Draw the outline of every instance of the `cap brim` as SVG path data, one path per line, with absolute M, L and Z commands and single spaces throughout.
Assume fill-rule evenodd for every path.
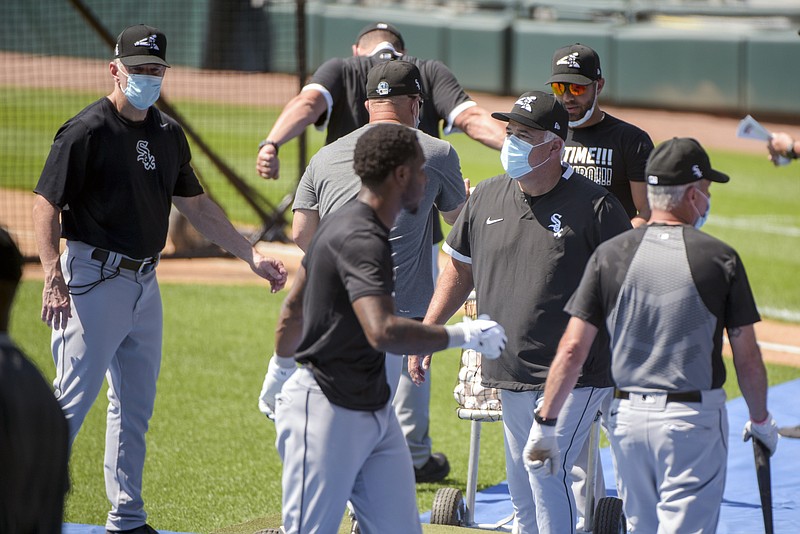
M 589 78 L 585 76 L 578 74 L 557 74 L 552 76 L 545 84 L 550 84 L 556 82 L 568 83 L 572 83 L 580 85 L 588 85 L 596 81 Z
M 119 58 L 122 63 L 127 66 L 138 66 L 148 64 L 156 64 L 161 65 L 167 67 L 171 67 L 166 61 L 162 59 L 157 56 L 151 55 L 141 55 L 139 56 L 130 56 Z
M 506 122 L 513 120 L 514 121 L 524 125 L 538 130 L 547 131 L 547 128 L 546 128 L 527 117 L 513 112 L 506 113 L 498 112 L 491 113 L 492 118 Z
M 706 178 L 712 181 L 720 183 L 726 183 L 731 179 L 728 175 L 715 170 L 711 168 L 711 176 Z

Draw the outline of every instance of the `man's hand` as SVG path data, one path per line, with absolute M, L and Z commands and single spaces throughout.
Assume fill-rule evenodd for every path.
M 787 157 L 790 152 L 793 152 L 795 143 L 794 139 L 788 134 L 783 132 L 779 132 L 773 134 L 767 145 L 770 155 L 770 160 L 776 165 L 782 165 L 788 163 Z
M 777 424 L 772 416 L 768 414 L 767 418 L 760 423 L 755 423 L 751 420 L 746 421 L 743 431 L 743 441 L 748 441 L 751 437 L 757 439 L 767 447 L 770 452 L 770 456 L 774 455 L 779 437 Z
M 275 400 L 276 395 L 280 392 L 284 384 L 291 376 L 296 371 L 297 367 L 294 359 L 281 357 L 274 353 L 271 359 L 270 359 L 267 372 L 265 376 L 258 402 L 259 410 L 266 415 L 269 419 L 274 420 Z
M 425 380 L 426 371 L 430 368 L 432 357 L 432 355 L 408 355 L 408 359 L 407 366 L 410 377 L 415 385 L 421 385 Z
M 275 293 L 283 288 L 287 282 L 288 276 L 287 271 L 283 263 L 279 260 L 265 257 L 254 250 L 251 267 L 254 273 L 270 282 L 271 288 L 271 292 Z
M 494 321 L 490 320 L 488 315 L 481 315 L 475 320 L 471 320 L 467 317 L 459 324 L 445 326 L 451 339 L 449 346 L 460 346 L 464 348 L 476 350 L 489 360 L 497 359 L 505 347 L 507 340 L 503 327 Z
M 257 158 L 256 171 L 263 179 L 279 179 L 279 174 L 280 163 L 276 148 L 270 144 L 265 144 L 259 151 Z
M 530 473 L 539 476 L 553 475 L 557 472 L 560 461 L 560 453 L 557 443 L 555 426 L 542 425 L 534 420 L 523 454 L 523 459 L 526 467 Z
M 41 319 L 49 326 L 57 330 L 65 328 L 67 324 L 68 319 L 72 317 L 69 293 L 68 287 L 59 268 L 51 277 L 46 277 L 42 297 L 42 304 Z

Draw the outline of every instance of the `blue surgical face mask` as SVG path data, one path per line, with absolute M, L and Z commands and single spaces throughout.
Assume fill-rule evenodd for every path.
M 125 73 L 120 70 L 120 72 L 127 77 L 127 85 L 123 92 L 131 105 L 137 109 L 142 110 L 146 110 L 158 100 L 163 79 L 164 77 L 138 74 L 129 74 Z
M 694 227 L 697 229 L 699 229 L 704 225 L 708 219 L 710 213 L 711 205 L 711 201 L 710 197 L 706 196 L 699 188 L 694 188 L 707 200 L 707 208 L 704 214 L 700 215 L 696 221 L 695 220 Z
M 535 145 L 531 145 L 514 135 L 510 135 L 505 138 L 502 148 L 500 157 L 503 167 L 511 178 L 517 180 L 549 161 L 550 157 L 535 166 L 530 166 L 528 161 L 531 151 L 535 148 L 543 145 L 551 141 L 546 141 Z

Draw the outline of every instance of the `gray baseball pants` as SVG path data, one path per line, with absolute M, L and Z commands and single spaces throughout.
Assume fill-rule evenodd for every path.
M 52 330 L 51 345 L 56 368 L 54 384 L 55 395 L 69 423 L 71 445 L 101 388 L 104 376 L 109 384 L 104 469 L 107 496 L 111 504 L 106 526 L 109 530 L 128 530 L 142 525 L 147 521 L 142 498 L 142 476 L 146 450 L 145 436 L 153 409 L 162 351 L 162 305 L 155 271 L 144 274 L 116 267 L 122 256 L 112 253 L 104 265 L 90 257 L 94 248 L 81 242 L 69 241 L 60 261 L 67 284 L 71 287 L 72 316 L 63 330 Z

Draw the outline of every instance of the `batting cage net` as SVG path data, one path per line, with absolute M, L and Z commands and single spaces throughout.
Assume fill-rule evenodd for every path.
M 257 148 L 287 101 L 297 94 L 300 79 L 304 79 L 302 36 L 304 2 L 297 0 L 135 0 L 4 0 L 0 6 L 0 95 L 0 224 L 8 228 L 28 259 L 36 257 L 31 210 L 35 186 L 58 128 L 87 105 L 111 92 L 113 85 L 108 66 L 118 33 L 129 25 L 144 23 L 162 29 L 168 40 L 167 60 L 172 66 L 165 78 L 158 107 L 182 123 L 192 149 L 194 167 L 207 192 L 221 205 L 231 220 L 250 240 L 286 240 L 288 207 L 305 159 L 299 147 L 306 141 L 297 139 L 281 147 L 281 179 L 265 181 L 255 171 Z M 183 227 L 174 216 L 167 252 L 191 256 L 211 251 L 193 236 L 172 229 Z

